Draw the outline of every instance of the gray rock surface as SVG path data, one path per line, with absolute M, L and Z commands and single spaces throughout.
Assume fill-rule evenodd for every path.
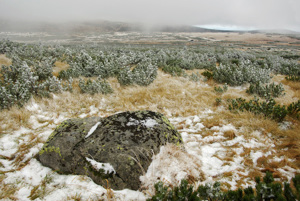
M 60 173 L 86 175 L 93 179 L 95 183 L 117 190 L 127 188 L 135 190 L 139 189 L 140 185 L 139 177 L 145 173 L 150 165 L 152 156 L 158 153 L 161 146 L 167 143 L 181 144 L 182 140 L 181 136 L 167 118 L 161 114 L 149 111 L 139 111 L 135 112 L 125 112 L 113 115 L 105 118 L 95 117 L 80 119 L 69 119 L 60 124 L 51 135 L 37 156 L 38 160 L 44 165 Z

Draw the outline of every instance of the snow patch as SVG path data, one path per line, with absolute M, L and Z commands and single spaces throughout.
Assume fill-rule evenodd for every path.
M 158 124 L 156 120 L 149 118 L 148 118 L 145 120 L 138 120 L 131 118 L 130 118 L 128 123 L 125 125 L 130 126 L 132 126 L 143 125 L 148 128 L 152 128 L 156 125 Z
M 107 163 L 101 163 L 87 157 L 86 156 L 86 160 L 91 164 L 94 169 L 98 171 L 101 170 L 105 170 L 103 171 L 107 174 L 111 174 L 112 173 L 116 174 L 116 172 L 111 164 Z
M 87 138 L 94 133 L 94 131 L 97 129 L 98 125 L 102 122 L 97 122 L 89 131 L 87 135 L 84 137 Z
M 250 156 L 252 159 L 255 165 L 257 165 L 257 160 L 261 157 L 265 155 L 260 151 L 255 152 L 251 151 Z
M 12 172 L 8 173 L 6 173 L 7 178 L 3 180 L 5 184 L 10 184 L 10 183 L 14 184 L 17 181 L 19 181 L 23 183 L 24 184 L 28 184 L 34 186 L 35 186 L 41 183 L 41 181 L 45 178 L 47 174 L 52 171 L 50 168 L 47 168 L 43 166 L 35 159 L 31 159 L 27 166 L 26 166 L 19 171 Z

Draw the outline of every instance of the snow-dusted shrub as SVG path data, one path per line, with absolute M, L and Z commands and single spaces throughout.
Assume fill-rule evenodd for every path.
M 113 89 L 112 89 L 110 84 L 105 80 L 102 80 L 101 77 L 98 77 L 97 80 L 93 80 L 89 79 L 86 81 L 80 79 L 79 83 L 79 87 L 80 87 L 82 93 L 86 93 L 93 94 L 97 93 L 108 94 L 113 92 Z
M 0 73 L 1 77 L 0 82 L 1 95 L 0 96 L 0 108 L 5 109 L 10 107 L 15 104 L 21 107 L 31 98 L 32 94 L 37 92 L 38 87 L 36 86 L 37 78 L 31 71 L 30 67 L 25 62 L 20 66 L 13 65 L 9 66 L 2 66 Z
M 132 72 L 133 74 L 133 82 L 138 85 L 143 86 L 147 86 L 153 82 L 156 79 L 157 75 L 157 67 L 153 65 L 148 61 L 149 62 L 145 61 L 140 63 L 134 69 Z
M 38 76 L 38 80 L 41 81 L 41 80 L 45 80 L 52 77 L 53 67 L 56 60 L 50 57 L 44 59 L 40 62 L 38 64 L 34 65 L 35 75 Z
M 133 70 L 129 69 L 131 68 L 127 66 L 120 70 L 118 75 L 117 78 L 120 84 L 125 86 L 128 85 L 136 84 L 142 86 L 147 86 L 153 82 L 156 79 L 157 75 L 157 67 L 153 65 L 152 65 L 150 61 L 146 60 L 141 62 L 136 65 Z
M 247 83 L 257 83 L 255 82 L 267 83 L 270 79 L 270 71 L 266 69 L 263 69 L 256 66 L 251 63 L 252 62 L 241 62 L 240 65 L 232 64 L 220 65 L 214 72 L 213 78 L 218 82 L 223 83 L 227 83 L 227 84 L 235 86 L 240 85 Z
M 48 97 L 50 93 L 59 93 L 63 91 L 64 89 L 69 90 L 71 90 L 68 87 L 66 88 L 63 87 L 63 85 L 59 79 L 53 76 L 51 77 L 50 77 L 46 80 L 45 81 L 38 84 L 38 88 L 37 95 L 42 96 Z
M 11 41 L 7 39 L 4 39 L 0 41 L 0 54 L 9 54 L 14 48 L 18 46 L 18 44 Z
M 122 85 L 124 86 L 131 85 L 134 83 L 134 76 L 132 72 L 129 67 L 123 67 L 125 68 L 121 69 L 117 77 L 118 82 Z
M 266 61 L 268 65 L 269 69 L 275 73 L 278 73 L 286 75 L 297 73 L 300 71 L 300 65 L 299 65 L 297 60 L 293 60 L 285 59 L 277 55 L 267 55 L 266 57 Z

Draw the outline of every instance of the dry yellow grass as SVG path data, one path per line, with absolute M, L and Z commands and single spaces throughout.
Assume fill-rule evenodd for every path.
M 12 64 L 12 63 L 11 59 L 7 58 L 4 54 L 0 54 L 0 68 L 3 64 L 4 65 L 8 66 Z
M 29 126 L 28 121 L 31 115 L 31 113 L 25 108 L 19 108 L 18 106 L 14 106 L 8 110 L 4 110 L 0 111 L 0 120 L 2 123 L 2 125 L 0 127 L 0 131 L 7 131 L 16 130 L 20 128 L 22 126 Z
M 65 70 L 66 70 L 70 67 L 69 64 L 65 63 L 66 62 L 56 61 L 53 68 L 53 72 L 52 74 L 57 77 L 58 76 L 60 71 Z
M 289 89 L 293 91 L 293 97 L 297 98 L 299 101 L 300 97 L 300 82 L 290 81 L 285 79 L 281 81 L 283 82 L 282 83 L 285 85 L 289 86 L 291 88 Z
M 206 108 L 212 107 L 215 99 L 218 96 L 209 88 L 187 80 L 183 78 L 172 77 L 159 71 L 158 77 L 150 86 L 146 87 L 136 86 L 120 87 L 116 80 L 109 80 L 112 85 L 115 93 L 112 96 L 108 97 L 111 103 L 113 108 L 117 111 L 132 110 L 147 109 L 159 112 L 166 113 L 169 111 L 175 116 L 186 116 L 198 114 Z
M 74 89 L 73 93 L 66 92 L 52 96 L 52 98 L 34 98 L 43 111 L 56 114 L 58 116 L 63 113 L 67 113 L 69 117 L 77 117 L 82 113 L 90 113 L 90 106 L 94 105 L 104 115 L 109 115 L 121 111 L 146 110 L 150 110 L 174 116 L 189 116 L 201 114 L 203 110 L 209 108 L 215 112 L 212 118 L 206 118 L 202 120 L 203 125 L 208 128 L 230 124 L 234 125 L 238 129 L 243 127 L 243 134 L 246 138 L 254 137 L 251 133 L 257 130 L 265 134 L 271 133 L 274 138 L 280 139 L 281 144 L 276 145 L 280 151 L 280 154 L 285 155 L 289 158 L 295 158 L 294 167 L 300 167 L 300 145 L 299 135 L 300 125 L 299 120 L 291 119 L 286 119 L 292 123 L 291 129 L 283 130 L 280 129 L 277 122 L 261 116 L 248 112 L 233 113 L 226 109 L 227 106 L 226 99 L 242 97 L 250 100 L 253 96 L 249 95 L 237 88 L 233 88 L 229 87 L 228 91 L 222 94 L 217 94 L 211 86 L 207 86 L 201 82 L 196 83 L 181 77 L 173 77 L 159 70 L 157 79 L 150 85 L 146 87 L 138 86 L 131 86 L 121 87 L 116 78 L 111 78 L 108 80 L 114 90 L 113 94 L 106 95 L 98 94 L 92 95 L 80 93 L 78 86 L 78 79 L 75 80 Z M 0 111 L 0 120 L 5 127 L 0 127 L 0 131 L 16 130 L 23 126 L 30 127 L 28 121 L 32 113 L 24 107 L 20 109 L 18 107 L 14 107 L 9 110 Z M 298 85 L 285 82 L 284 84 L 289 85 L 292 93 L 296 94 Z M 233 132 L 226 132 L 224 136 L 233 139 L 237 134 Z M 215 106 L 215 98 L 222 97 L 221 107 Z M 200 135 L 211 135 L 211 130 L 205 130 Z M 209 84 L 213 86 L 218 86 L 213 81 Z M 244 161 L 250 166 L 253 164 L 249 161 Z

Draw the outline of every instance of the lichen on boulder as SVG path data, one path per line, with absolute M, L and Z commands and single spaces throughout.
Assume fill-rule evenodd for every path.
M 135 112 L 126 112 L 120 113 L 104 118 L 96 117 L 80 119 L 69 119 L 60 124 L 51 135 L 37 156 L 38 160 L 44 165 L 51 168 L 59 173 L 66 174 L 76 174 L 89 176 L 96 183 L 104 186 L 108 183 L 110 187 L 116 190 L 127 188 L 134 190 L 139 189 L 141 183 L 139 179 L 147 170 L 151 162 L 153 155 L 159 153 L 160 147 L 168 143 L 179 145 L 183 142 L 181 136 L 165 116 L 159 113 L 148 111 L 137 111 Z

